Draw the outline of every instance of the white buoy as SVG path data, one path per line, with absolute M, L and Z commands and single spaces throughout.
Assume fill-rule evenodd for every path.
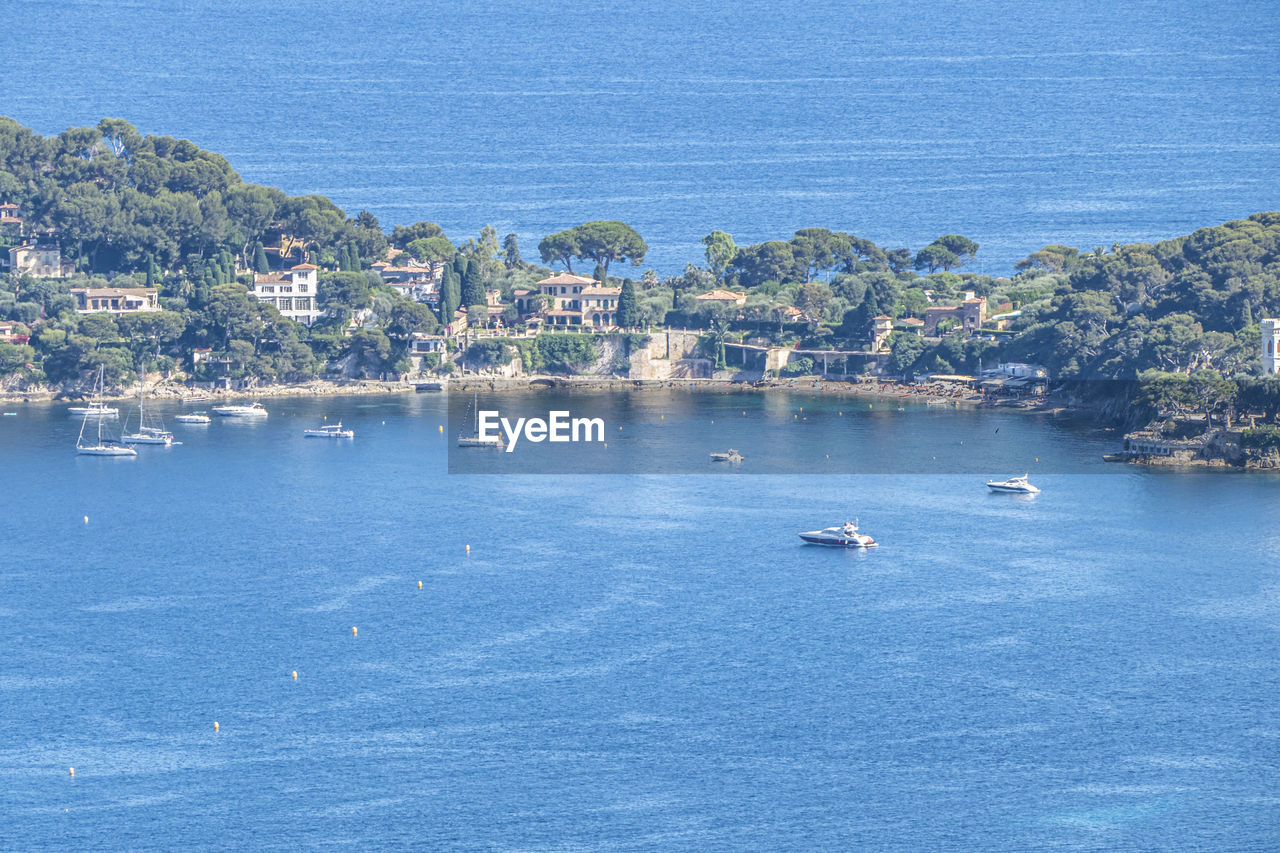
M 469 544 L 468 543 L 465 547 L 465 553 L 469 555 L 471 549 Z
M 423 586 L 422 581 L 418 581 L 417 583 L 417 587 L 420 591 L 421 590 Z
M 216 721 L 215 720 L 214 725 L 215 732 L 217 732 L 220 730 L 220 726 L 218 722 Z
M 69 768 L 69 773 L 70 777 L 74 778 L 75 774 L 75 770 L 74 766 Z
M 353 626 L 351 630 L 353 637 L 357 636 L 358 632 L 357 627 Z
M 298 678 L 298 675 L 295 669 L 291 674 L 292 676 L 292 680 L 296 682 Z
M 83 521 L 86 526 L 89 522 L 89 518 L 87 515 L 83 517 Z

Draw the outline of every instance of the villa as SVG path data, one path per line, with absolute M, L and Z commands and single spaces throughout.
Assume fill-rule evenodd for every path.
M 252 295 L 261 302 L 274 306 L 286 318 L 310 326 L 323 314 L 318 305 L 318 267 L 311 264 L 299 264 L 287 271 L 262 274 L 255 273 L 252 289 Z
M 71 261 L 63 259 L 57 245 L 38 245 L 28 244 L 9 249 L 9 269 L 13 275 L 27 275 L 38 278 L 66 278 L 74 272 L 74 265 Z
M 158 292 L 156 288 L 74 288 L 70 292 L 77 300 L 77 312 L 82 314 L 107 313 L 118 315 L 154 312 L 161 310 L 158 301 Z
M 701 294 L 695 297 L 699 305 L 708 304 L 722 304 L 727 306 L 740 307 L 745 305 L 747 296 L 746 292 L 736 292 L 723 289 L 716 289 L 707 293 Z
M 598 330 L 610 329 L 615 325 L 617 306 L 621 288 L 602 286 L 594 279 L 565 272 L 539 281 L 537 295 L 527 291 L 518 291 L 514 294 L 518 309 L 527 314 L 540 313 L 548 327 L 587 327 Z M 546 308 L 540 311 L 535 310 L 537 297 L 543 297 Z

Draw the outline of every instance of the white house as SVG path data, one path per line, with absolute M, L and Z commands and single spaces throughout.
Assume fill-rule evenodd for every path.
M 1275 375 L 1280 374 L 1280 319 L 1262 319 L 1261 324 L 1261 347 L 1263 375 Z
M 252 293 L 261 302 L 273 305 L 286 318 L 309 326 L 324 313 L 318 307 L 318 267 L 311 264 L 299 264 L 286 271 L 254 275 Z
M 9 252 L 9 270 L 15 275 L 28 275 L 39 278 L 63 278 L 72 274 L 74 266 L 70 261 L 62 259 L 59 248 L 55 245 L 49 246 L 28 244 L 11 248 Z
M 101 313 L 105 312 L 115 315 L 154 312 L 161 310 L 158 301 L 158 291 L 154 288 L 109 288 L 73 288 L 70 292 L 77 300 L 77 312 L 82 314 Z

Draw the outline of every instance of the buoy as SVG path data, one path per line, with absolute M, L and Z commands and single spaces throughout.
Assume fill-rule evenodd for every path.
M 69 770 L 70 777 L 74 778 L 75 774 L 75 767 L 70 767 Z
M 418 581 L 417 583 L 417 587 L 420 591 L 421 590 L 423 586 L 422 581 Z
M 838 412 L 839 416 L 842 416 L 844 412 L 840 411 Z
M 618 429 L 620 431 L 622 431 L 623 427 L 621 426 L 619 426 Z
M 327 421 L 327 414 L 323 416 L 323 420 Z
M 715 422 L 713 418 L 711 421 L 712 426 Z
M 1036 463 L 1037 462 L 1039 461 L 1037 456 L 1035 459 Z
M 218 732 L 220 729 L 219 723 L 215 720 L 214 725 L 215 732 Z
M 438 432 L 443 433 L 444 430 L 443 425 L 439 425 L 438 430 Z
M 88 525 L 89 521 L 89 517 L 87 515 L 83 517 L 84 524 Z
M 353 626 L 351 630 L 353 637 L 357 636 L 358 632 L 356 626 Z
M 465 547 L 465 551 L 468 555 L 470 552 L 470 546 L 468 543 Z
M 383 425 L 385 425 L 385 420 L 384 420 L 380 423 Z
M 744 409 L 741 415 L 746 416 L 746 412 Z
M 873 407 L 873 405 L 872 404 L 868 404 L 868 409 L 872 409 Z
M 298 676 L 296 670 L 291 672 L 291 676 L 292 674 L 292 680 L 297 681 Z

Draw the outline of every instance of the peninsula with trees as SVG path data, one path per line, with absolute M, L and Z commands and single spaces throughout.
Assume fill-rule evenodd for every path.
M 712 379 L 758 383 L 809 377 L 906 382 L 942 377 L 986 398 L 1016 398 L 1050 393 L 1128 427 L 1152 425 L 1156 442 L 1184 440 L 1169 434 L 1198 419 L 1204 432 L 1249 421 L 1237 444 L 1280 454 L 1280 338 L 1269 318 L 1280 317 L 1280 213 L 1264 212 L 1156 243 L 1040 247 L 1001 277 L 971 271 L 980 243 L 952 232 L 919 247 L 886 247 L 844 231 L 815 226 L 746 246 L 718 229 L 701 238 L 703 254 L 675 276 L 643 268 L 648 247 L 637 229 L 620 221 L 588 221 L 542 237 L 528 259 L 518 237 L 488 227 L 462 240 L 429 221 L 386 227 L 366 210 L 352 216 L 322 195 L 297 196 L 245 182 L 226 159 L 185 140 L 143 134 L 123 119 L 110 119 L 48 137 L 0 117 L 0 394 L 76 396 L 102 366 L 108 385 L 121 389 L 137 382 L 244 390 L 325 378 L 418 381 L 463 375 L 589 375 L 651 380 Z

